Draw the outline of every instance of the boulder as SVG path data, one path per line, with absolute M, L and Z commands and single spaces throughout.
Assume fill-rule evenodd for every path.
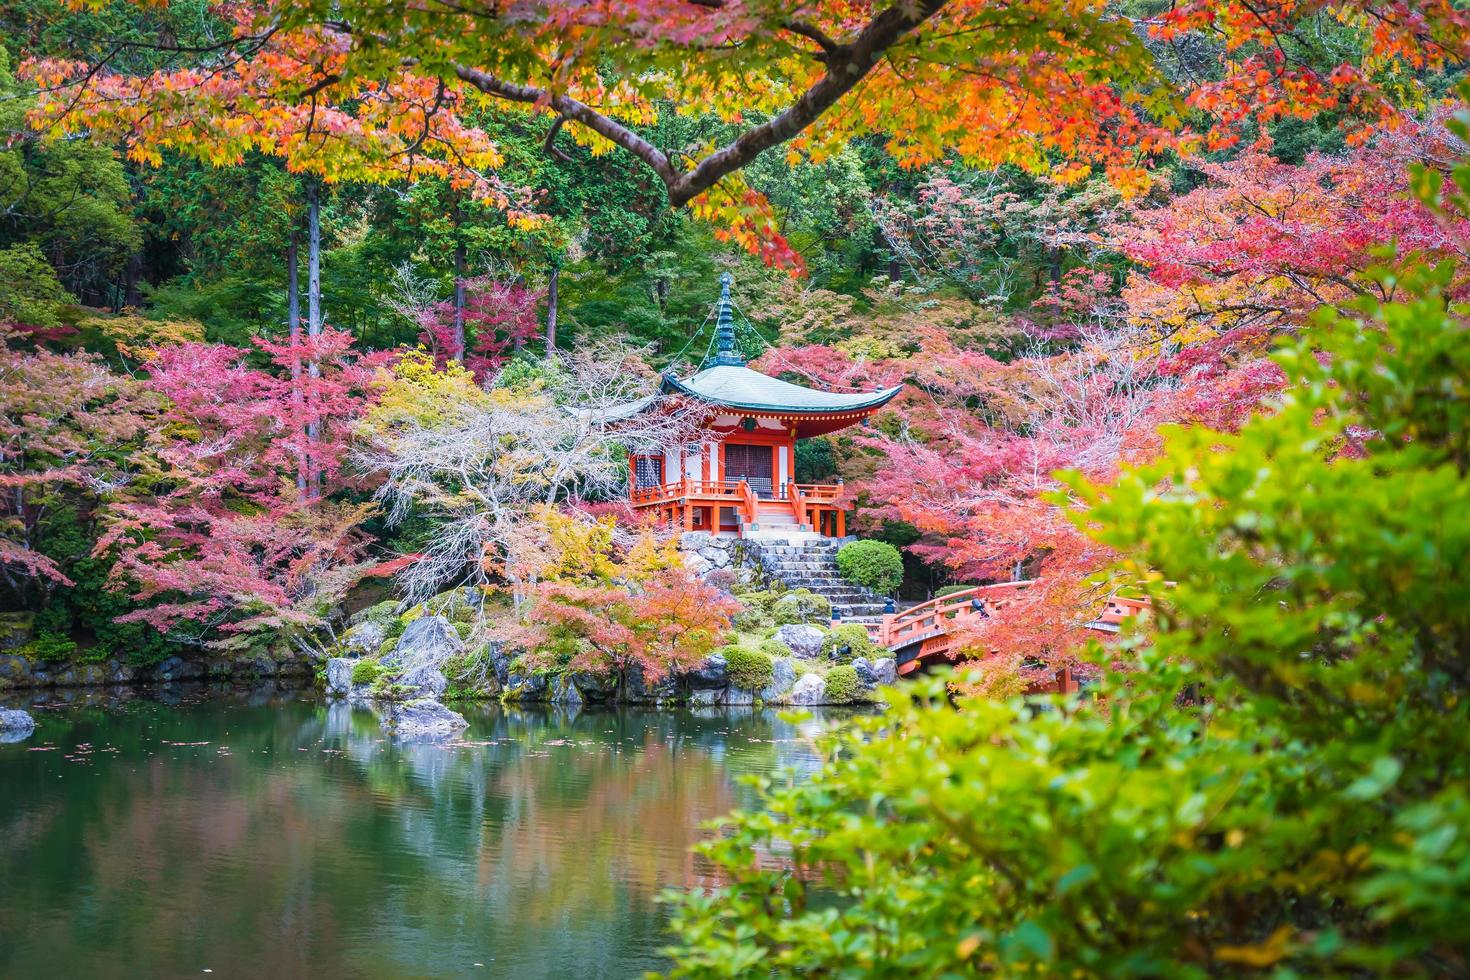
M 710 532 L 702 531 L 685 531 L 680 534 L 679 541 L 679 550 L 684 551 L 696 551 L 709 546 L 716 540 Z
M 551 683 L 551 693 L 549 699 L 551 703 L 564 706 L 581 706 L 583 698 L 572 676 L 565 673 L 555 677 Z
M 872 668 L 877 685 L 892 685 L 897 683 L 898 677 L 896 670 L 896 661 L 890 657 L 877 658 L 873 663 Z
M 251 673 L 263 678 L 274 677 L 280 671 L 276 660 L 265 652 L 261 651 L 244 661 L 241 665 L 244 671 Z
M 131 666 L 115 660 L 110 660 L 104 665 L 108 684 L 119 685 L 132 683 L 135 677 L 135 671 Z
M 393 659 L 412 664 L 442 664 L 452 656 L 463 652 L 463 644 L 452 623 L 446 617 L 434 615 L 423 615 L 409 624 L 400 638 L 393 652 Z
M 22 655 L 11 653 L 5 654 L 0 652 L 0 686 L 12 686 L 19 687 L 29 685 L 32 681 L 32 665 L 29 659 Z
M 22 740 L 28 737 L 34 732 L 35 724 L 33 719 L 26 711 L 15 709 L 0 709 L 0 742 L 14 742 Z
M 371 622 L 386 626 L 386 624 L 398 618 L 400 603 L 396 600 L 387 600 L 361 610 L 349 617 L 349 623 L 354 626 Z
M 610 702 L 615 698 L 617 691 L 617 675 L 612 672 L 601 674 L 584 671 L 570 673 L 570 678 L 575 684 L 583 699 L 589 702 L 600 703 Z
M 684 566 L 688 572 L 701 578 L 718 567 L 698 553 L 686 553 L 683 557 Z
M 207 658 L 203 663 L 206 676 L 218 678 L 229 677 L 237 672 L 237 666 L 235 662 L 225 657 Z
M 704 689 L 691 691 L 688 703 L 690 707 L 711 707 L 720 702 L 720 691 L 712 689 Z
M 755 697 L 755 693 L 749 690 L 732 686 L 727 691 L 724 701 L 726 705 L 737 706 L 748 706 L 754 704 Z
M 490 641 L 486 654 L 495 676 L 502 689 L 508 685 L 510 674 L 511 654 L 505 650 L 503 644 L 498 641 Z
M 549 682 L 544 674 L 513 672 L 509 673 L 503 696 L 507 700 L 526 703 L 546 702 L 549 692 Z
M 656 704 L 673 698 L 677 692 L 677 684 L 671 673 L 664 673 L 657 682 L 648 682 L 640 665 L 634 663 L 624 671 L 624 701 L 635 704 Z
M 198 680 L 204 676 L 205 668 L 203 664 L 197 661 L 186 660 L 178 656 L 171 656 L 162 661 L 154 668 L 153 675 L 154 679 L 161 682 L 168 682 L 188 680 Z
M 818 627 L 805 624 L 789 624 L 778 627 L 773 638 L 787 647 L 798 657 L 805 659 L 814 659 L 819 656 L 825 635 L 825 631 Z
M 813 673 L 805 675 L 798 679 L 790 692 L 789 699 L 792 704 L 809 706 L 824 704 L 826 700 L 824 679 L 818 674 Z
M 0 650 L 12 650 L 25 645 L 33 639 L 34 614 L 27 612 L 12 612 L 8 613 L 0 613 Z
M 329 696 L 340 697 L 350 696 L 352 689 L 352 672 L 359 660 L 347 658 L 331 658 L 327 661 L 326 674 L 326 692 Z
M 411 668 L 390 679 L 390 683 L 413 689 L 408 698 L 413 699 L 429 698 L 436 699 L 442 698 L 448 686 L 447 678 L 437 667 L 430 664 L 425 664 L 418 667 Z
M 851 665 L 856 673 L 859 681 L 865 688 L 871 689 L 877 685 L 878 679 L 875 671 L 867 659 L 860 657 L 853 659 Z
M 686 680 L 690 688 L 695 690 L 719 688 L 728 685 L 727 660 L 722 654 L 717 653 L 709 656 L 703 663 L 686 673 Z
M 101 664 L 77 664 L 62 667 L 52 677 L 52 683 L 57 686 L 66 687 L 101 686 L 106 682 L 106 672 Z
M 772 679 L 759 694 L 762 701 L 774 703 L 784 700 L 795 683 L 797 678 L 793 662 L 788 658 L 775 658 L 773 662 Z
M 370 620 L 349 627 L 343 635 L 343 650 L 361 656 L 378 653 L 378 649 L 388 637 L 388 624 L 377 620 Z
M 381 726 L 397 738 L 422 740 L 434 740 L 452 737 L 469 724 L 462 716 L 435 700 L 422 698 L 394 706 L 383 715 Z

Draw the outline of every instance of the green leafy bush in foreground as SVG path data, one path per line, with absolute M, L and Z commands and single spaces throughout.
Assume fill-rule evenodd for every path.
M 1120 640 L 1131 670 L 1105 672 L 1098 700 L 1051 698 L 1056 710 L 1034 713 L 1020 700 L 948 706 L 939 680 L 905 692 L 883 717 L 860 718 L 826 738 L 827 765 L 811 781 L 766 780 L 761 803 L 731 817 L 727 831 L 703 847 L 728 884 L 710 893 L 676 894 L 674 976 L 1221 976 L 1266 969 L 1278 976 L 1459 974 L 1470 961 L 1470 584 L 1470 328 L 1440 292 L 1420 285 L 1421 298 L 1328 324 L 1276 356 L 1291 384 L 1279 407 L 1234 433 L 1173 428 L 1159 462 L 1124 472 L 1114 487 L 1073 484 L 1093 534 L 1122 553 L 1119 584 L 1140 585 L 1156 602 L 1156 629 Z M 1178 702 L 1183 691 L 1206 693 L 1202 707 Z M 751 854 L 784 855 L 790 862 L 751 861 Z
M 886 542 L 873 540 L 853 541 L 841 547 L 837 553 L 836 560 L 839 572 L 844 578 L 882 594 L 894 593 L 903 580 L 904 568 L 901 554 L 895 546 Z

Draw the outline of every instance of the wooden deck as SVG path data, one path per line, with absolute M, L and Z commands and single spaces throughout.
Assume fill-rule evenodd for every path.
M 843 490 L 842 485 L 786 483 L 767 496 L 758 495 L 746 481 L 710 481 L 686 479 L 676 482 L 634 489 L 630 493 L 630 503 L 636 511 L 652 511 L 659 521 L 684 530 L 721 530 L 720 515 L 723 508 L 732 509 L 739 519 L 735 530 L 742 535 L 744 528 L 757 522 L 762 509 L 769 511 L 773 504 L 789 509 L 795 523 L 840 538 L 845 531 L 845 515 L 836 503 Z

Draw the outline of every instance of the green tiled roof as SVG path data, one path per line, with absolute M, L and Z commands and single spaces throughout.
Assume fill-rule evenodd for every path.
M 889 402 L 901 389 L 901 385 L 871 393 L 841 393 L 821 391 L 773 378 L 744 366 L 715 364 L 682 381 L 670 374 L 663 375 L 664 392 L 678 392 L 712 404 L 747 410 L 821 414 L 874 408 Z

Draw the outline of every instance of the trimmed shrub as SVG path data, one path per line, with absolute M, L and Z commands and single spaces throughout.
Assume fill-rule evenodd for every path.
M 866 540 L 847 543 L 837 553 L 836 560 L 839 572 L 848 580 L 882 594 L 889 594 L 895 591 L 902 582 L 904 571 L 902 557 L 898 549 L 892 545 L 881 541 Z
M 726 659 L 727 671 L 730 681 L 735 687 L 751 691 L 757 691 L 769 684 L 773 676 L 773 659 L 764 652 L 741 646 L 726 647 L 722 652 Z
M 771 615 L 776 625 L 805 624 L 809 623 L 822 624 L 831 620 L 831 604 L 827 598 L 805 589 L 797 589 L 782 596 L 772 606 Z
M 762 639 L 759 645 L 760 651 L 772 659 L 793 657 L 793 652 L 786 645 L 770 637 Z
M 835 704 L 850 704 L 861 696 L 863 689 L 856 671 L 851 665 L 842 665 L 831 669 L 825 680 L 825 694 L 827 702 Z
M 66 661 L 72 659 L 77 649 L 76 643 L 68 637 L 42 632 L 32 640 L 15 651 L 35 662 Z
M 858 624 L 849 624 L 833 627 L 824 638 L 821 651 L 825 658 L 843 663 L 849 663 L 854 659 L 860 657 L 872 659 L 879 654 L 879 649 L 871 640 L 865 627 Z
M 738 629 L 753 629 L 773 626 L 772 614 L 774 605 L 782 597 L 781 593 L 770 591 L 756 591 L 737 595 L 744 608 L 732 617 L 732 624 Z
M 456 632 L 461 640 L 468 640 L 471 636 L 474 630 L 474 623 L 466 621 L 455 621 L 453 625 Z
M 957 584 L 942 587 L 934 592 L 934 598 L 942 598 L 972 589 L 978 587 L 974 584 Z
M 376 660 L 364 659 L 355 664 L 352 671 L 351 678 L 353 684 L 373 684 L 384 674 L 388 672 L 388 668 Z

